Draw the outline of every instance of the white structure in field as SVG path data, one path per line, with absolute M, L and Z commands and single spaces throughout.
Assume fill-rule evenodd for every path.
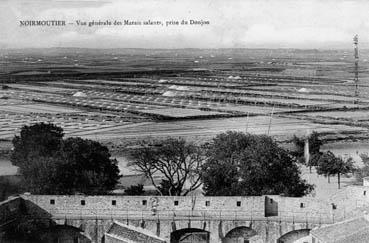
M 79 91 L 75 93 L 74 92 L 73 97 L 86 97 L 88 96 L 84 93 L 80 91 Z

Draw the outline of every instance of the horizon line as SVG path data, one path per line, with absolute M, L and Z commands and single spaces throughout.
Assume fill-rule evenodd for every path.
M 255 50 L 317 50 L 315 51 L 324 50 L 352 50 L 352 48 L 339 48 L 341 47 L 333 48 L 324 47 L 318 48 L 306 48 L 284 47 L 228 47 L 208 48 L 194 47 L 172 48 L 155 48 L 133 47 L 113 47 L 109 48 L 87 47 L 23 47 L 21 48 L 0 48 L 0 51 L 7 50 L 31 50 L 54 49 L 75 49 L 98 50 L 112 50 L 116 49 L 137 50 L 228 50 L 232 49 Z M 369 46 L 364 48 L 360 48 L 360 50 L 369 50 Z

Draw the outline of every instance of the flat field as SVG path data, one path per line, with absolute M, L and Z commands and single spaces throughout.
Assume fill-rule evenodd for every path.
M 81 110 L 70 108 L 68 107 L 56 106 L 45 104 L 41 104 L 36 103 L 32 104 L 18 104 L 0 105 L 0 112 L 11 112 L 24 114 L 31 113 L 44 113 L 49 114 L 68 113 L 74 113 L 81 112 Z
M 123 49 L 117 50 L 49 49 L 45 51 L 33 50 L 20 52 L 9 50 L 0 52 L 0 60 L 2 88 L 0 92 L 0 138 L 9 139 L 24 125 L 42 121 L 55 123 L 63 127 L 69 136 L 75 135 L 104 140 L 130 139 L 135 140 L 151 137 L 176 136 L 184 136 L 190 139 L 197 138 L 208 139 L 220 132 L 234 130 L 273 135 L 278 139 L 285 140 L 296 134 L 305 134 L 307 130 L 315 130 L 332 139 L 346 137 L 350 139 L 363 137 L 368 134 L 369 86 L 366 81 L 369 80 L 368 62 L 360 62 L 359 82 L 354 82 L 353 68 L 354 60 L 347 50 L 253 50 L 243 49 L 231 50 L 192 49 L 180 50 L 137 50 Z M 362 55 L 369 55 L 369 51 L 363 50 Z

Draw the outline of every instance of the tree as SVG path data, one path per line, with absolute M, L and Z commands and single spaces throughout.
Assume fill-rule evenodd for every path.
M 58 170 L 58 167 L 61 162 L 59 158 L 57 157 L 30 156 L 27 161 L 20 166 L 19 171 L 22 176 L 21 183 L 22 187 L 27 191 L 36 194 L 58 194 L 58 190 L 55 184 L 58 178 L 63 176 L 57 174 Z
M 318 152 L 318 153 L 311 154 L 309 160 L 307 164 L 308 167 L 309 165 L 310 170 L 310 174 L 311 172 L 311 167 L 316 167 L 318 166 L 318 162 L 320 158 L 323 154 L 322 152 Z
M 311 172 L 311 167 L 313 166 L 317 166 L 317 162 L 319 158 L 322 154 L 320 151 L 320 147 L 324 144 L 323 143 L 319 137 L 319 134 L 314 131 L 308 136 L 310 160 L 306 163 L 304 153 L 305 155 L 305 139 L 294 136 L 292 140 L 293 144 L 295 145 L 295 149 L 292 153 L 298 162 L 305 165 L 309 166 Z
M 317 172 L 317 173 L 325 176 L 328 177 L 328 181 L 330 182 L 329 178 L 330 178 L 331 175 L 337 175 L 338 179 L 338 187 L 340 190 L 340 177 L 342 174 L 346 174 L 354 171 L 354 167 L 352 158 L 345 160 L 339 157 L 336 157 L 331 151 L 327 151 L 322 154 L 318 161 Z
M 129 187 L 126 190 L 125 188 L 124 194 L 127 195 L 135 196 L 138 195 L 143 195 L 145 191 L 144 190 L 144 186 L 141 184 L 136 184 L 138 185 L 133 185 Z
M 159 189 L 161 193 L 161 195 L 166 196 L 170 195 L 174 195 L 176 194 L 176 190 L 175 187 L 173 187 L 170 181 L 166 179 L 162 179 L 159 186 Z
M 9 196 L 21 193 L 22 191 L 18 182 L 14 180 L 13 180 L 9 177 L 0 176 L 0 202 L 7 199 Z
M 77 192 L 91 195 L 100 194 L 105 194 L 110 191 L 113 190 L 120 177 L 116 159 L 111 159 L 109 151 L 107 147 L 102 145 L 98 142 L 86 139 L 78 138 L 68 138 L 63 141 L 61 148 L 58 154 L 60 160 L 56 177 L 57 180 L 54 184 L 60 194 L 73 194 Z
M 91 140 L 76 138 L 70 138 L 63 140 L 63 129 L 52 124 L 39 123 L 31 126 L 24 126 L 21 131 L 20 136 L 16 136 L 13 140 L 13 149 L 11 157 L 13 164 L 19 166 L 19 170 L 22 175 L 23 185 L 26 190 L 33 193 L 42 194 L 73 194 L 77 193 L 92 194 L 103 194 L 107 193 L 114 188 L 120 177 L 116 159 L 110 159 L 110 154 L 107 148 L 99 143 Z
M 14 147 L 11 156 L 11 162 L 16 166 L 21 167 L 24 163 L 28 163 L 29 157 L 48 157 L 52 156 L 59 150 L 64 133 L 62 128 L 50 123 L 37 123 L 30 126 L 23 126 L 19 136 L 15 136 L 12 141 Z
M 145 141 L 142 141 L 141 148 L 132 153 L 133 162 L 129 164 L 137 171 L 144 174 L 148 178 L 149 178 L 152 184 L 161 195 L 185 195 L 201 186 L 201 182 L 199 172 L 204 159 L 204 157 L 200 147 L 192 143 L 187 142 L 183 139 L 168 138 L 163 140 L 155 141 L 151 144 Z M 166 181 L 159 184 L 156 182 L 155 177 L 160 177 Z
M 355 170 L 355 175 L 357 182 L 362 183 L 364 177 L 368 177 L 369 175 L 369 157 L 367 153 L 361 153 L 360 156 L 364 165 L 364 166 Z
M 208 195 L 215 196 L 224 196 L 241 195 L 239 191 L 239 182 L 238 178 L 239 178 L 238 170 L 236 165 L 215 160 L 211 161 L 210 160 L 203 166 L 202 176 L 204 184 L 203 187 L 204 192 Z
M 237 132 L 228 132 L 217 135 L 208 146 L 207 161 L 203 166 L 201 171 L 205 194 L 210 196 L 215 195 L 229 195 L 252 196 L 271 194 L 282 194 L 290 196 L 302 196 L 308 194 L 313 190 L 313 186 L 308 184 L 300 178 L 300 172 L 292 157 L 287 151 L 283 149 L 270 137 L 263 135 L 254 135 Z

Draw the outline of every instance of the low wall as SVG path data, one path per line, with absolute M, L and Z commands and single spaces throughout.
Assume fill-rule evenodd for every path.
M 186 196 L 165 196 L 161 197 L 149 196 L 88 196 L 78 195 L 68 196 L 46 195 L 22 195 L 21 197 L 28 201 L 41 208 L 55 217 L 76 218 L 80 217 L 101 218 L 128 218 L 153 217 L 168 218 L 192 216 L 199 217 L 207 217 L 227 219 L 248 218 L 263 218 L 266 216 L 274 216 L 279 217 L 284 220 L 311 221 L 318 221 L 322 219 L 329 223 L 329 220 L 333 221 L 334 215 L 338 209 L 333 207 L 332 203 L 323 201 L 308 197 L 299 198 L 295 197 L 267 196 L 245 197 L 208 197 L 200 196 L 196 197 Z M 273 201 L 273 205 L 275 213 L 270 214 L 266 211 L 270 210 L 269 200 Z
M 3 222 L 23 212 L 21 208 L 25 208 L 25 213 L 31 216 L 45 218 L 59 225 L 66 225 L 82 230 L 88 241 L 97 242 L 102 242 L 102 238 L 111 226 L 114 220 L 138 227 L 143 227 L 159 237 L 169 240 L 173 231 L 190 228 L 200 229 L 210 232 L 210 242 L 221 242 L 228 232 L 239 227 L 249 227 L 256 231 L 259 238 L 268 243 L 274 243 L 276 239 L 292 231 L 314 228 L 324 222 L 315 222 L 311 220 L 314 215 L 322 215 L 331 212 L 330 204 L 311 198 L 297 198 L 274 196 L 246 197 L 161 197 L 139 196 L 88 196 L 76 195 L 72 196 L 38 195 L 25 194 L 17 198 L 10 199 L 0 204 L 0 214 L 4 213 Z M 278 215 L 268 217 L 264 217 L 267 200 L 273 200 L 272 211 L 277 210 Z M 253 215 L 253 218 L 243 219 L 242 215 Z M 207 213 L 207 217 L 203 217 L 202 213 Z M 186 215 L 190 213 L 195 213 L 195 215 Z M 152 214 L 155 207 L 156 213 Z M 300 203 L 304 203 L 302 208 Z M 163 215 L 168 217 L 160 217 Z
M 222 213 L 226 212 L 232 216 L 239 214 L 248 214 L 255 216 L 264 217 L 264 197 L 205 197 L 201 196 L 197 197 L 168 196 L 164 197 L 146 196 L 85 196 L 79 195 L 67 196 L 45 195 L 21 195 L 22 198 L 35 204 L 49 213 L 54 215 L 76 216 L 74 217 L 90 215 L 91 217 L 101 215 L 116 217 L 134 214 L 138 216 L 141 214 L 152 214 L 154 210 L 157 214 L 180 214 L 184 215 L 191 214 L 195 211 L 200 214 L 225 215 Z
M 345 218 L 357 216 L 362 215 L 363 211 L 368 211 L 365 209 L 369 207 L 369 186 L 347 186 L 339 191 L 337 194 L 333 195 L 330 199 L 331 203 L 335 204 L 337 209 L 335 213 L 337 218 Z
M 284 217 L 293 217 L 300 220 L 305 218 L 310 220 L 315 219 L 318 221 L 321 219 L 329 219 L 333 220 L 333 216 L 334 210 L 331 203 L 313 198 L 309 197 L 303 197 L 301 198 L 295 197 L 267 196 L 275 200 L 278 206 L 278 216 L 283 218 Z

